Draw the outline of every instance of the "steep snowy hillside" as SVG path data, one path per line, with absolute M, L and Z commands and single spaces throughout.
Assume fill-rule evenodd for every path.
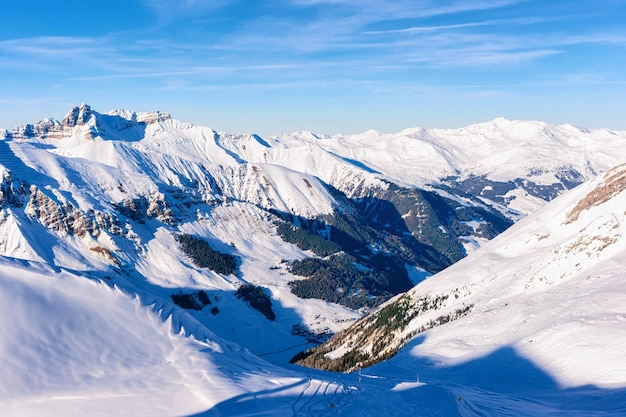
M 373 306 L 412 286 L 413 282 L 462 258 L 471 246 L 496 235 L 512 222 L 490 206 L 464 198 L 445 198 L 431 191 L 402 188 L 356 164 L 324 151 L 288 153 L 280 160 L 284 145 L 272 146 L 260 137 L 220 134 L 208 128 L 182 123 L 161 112 L 138 113 L 118 110 L 103 114 L 84 104 L 71 110 L 61 121 L 47 119 L 3 133 L 0 142 L 0 254 L 84 272 L 105 272 L 117 286 L 137 289 L 180 305 L 222 336 L 247 345 L 255 353 L 277 352 L 322 340 L 362 314 L 360 308 Z M 273 310 L 267 314 L 245 307 L 262 301 L 244 298 L 245 285 L 253 285 L 267 296 Z M 258 349 L 252 341 L 253 328 L 261 328 L 270 344 Z M 206 248 L 201 256 L 197 249 L 181 247 L 184 239 L 196 239 Z M 306 262 L 323 262 L 328 273 L 311 274 Z M 202 292 L 204 302 L 195 304 L 183 301 Z M 321 180 L 320 172 L 329 173 L 336 187 Z M 194 257 L 211 255 L 209 264 Z M 230 269 L 218 268 L 223 262 L 234 264 Z M 359 188 L 358 200 L 348 195 Z M 303 158 L 294 165 L 296 153 Z M 282 354 L 287 358 L 297 350 Z
M 0 134 L 0 361 L 0 408 L 6 416 L 85 415 L 309 416 L 322 415 L 542 415 L 619 415 L 626 408 L 623 297 L 626 167 L 617 168 L 563 196 L 495 238 L 516 220 L 597 172 L 625 159 L 624 133 L 501 120 L 457 130 L 409 130 L 391 135 L 319 136 L 304 132 L 270 138 L 222 133 L 177 121 L 167 113 L 118 110 L 101 114 L 81 104 L 60 121 L 49 119 Z M 400 353 L 362 373 L 336 374 L 287 365 L 288 359 L 355 322 L 354 326 L 307 359 L 324 368 L 356 369 Z M 412 288 L 414 284 L 456 262 L 453 266 Z M 358 321 L 372 307 L 376 313 Z
M 2 364 L 2 377 L 0 381 L 0 404 L 3 416 L 109 416 L 113 415 L 166 416 L 191 415 L 213 410 L 220 415 L 246 415 L 246 409 L 238 405 L 253 397 L 268 403 L 264 406 L 257 404 L 256 412 L 288 415 L 299 408 L 298 401 L 327 410 L 332 401 L 339 402 L 348 389 L 341 384 L 316 379 L 275 367 L 233 344 L 222 340 L 204 328 L 187 314 L 160 301 L 131 294 L 105 284 L 106 279 L 85 276 L 61 269 L 54 269 L 42 264 L 0 257 L 0 360 Z M 317 391 L 325 393 L 313 399 Z
M 626 408 L 623 309 L 623 228 L 626 168 L 609 172 L 604 182 L 582 188 L 553 203 L 539 215 L 521 222 L 514 230 L 468 258 L 461 269 L 477 289 L 474 295 L 476 306 L 492 307 L 473 311 L 458 320 L 433 329 L 416 338 L 393 359 L 362 372 L 345 375 L 275 367 L 217 337 L 180 309 L 147 294 L 124 291 L 110 284 L 111 277 L 104 272 L 79 273 L 38 263 L 0 257 L 0 358 L 3 364 L 3 376 L 0 380 L 0 406 L 6 416 L 158 415 L 233 416 L 321 416 L 325 415 L 376 416 L 385 413 L 396 416 L 474 416 L 487 415 L 520 416 L 576 415 L 621 416 Z M 524 268 L 560 258 L 559 277 L 549 274 L 538 284 Z M 449 287 L 439 278 L 448 270 L 410 291 L 415 298 L 432 281 L 431 292 Z M 570 256 L 592 262 L 578 271 Z M 511 289 L 511 276 L 522 279 Z M 456 285 L 466 281 L 455 275 Z M 557 216 L 555 223 L 543 222 Z M 518 260 L 514 255 L 532 256 Z
M 370 309 L 457 261 L 509 227 L 523 213 L 510 209 L 541 204 L 595 171 L 602 171 L 623 152 L 624 133 L 551 126 L 535 122 L 510 122 L 502 120 L 452 131 L 411 129 L 391 136 L 369 131 L 361 135 L 326 137 L 303 132 L 270 138 L 220 133 L 208 128 L 183 123 L 162 112 L 137 113 L 123 109 L 101 114 L 84 104 L 72 109 L 61 121 L 47 119 L 0 134 L 0 255 L 41 262 L 79 272 L 105 274 L 114 285 L 179 305 L 220 336 L 248 347 L 253 352 L 281 361 L 339 331 Z M 527 166 L 508 156 L 516 154 L 528 156 Z M 567 170 L 570 180 L 552 183 Z
M 387 359 L 409 342 L 399 357 L 389 362 L 401 366 L 414 362 L 435 372 L 438 366 L 444 374 L 446 369 L 485 359 L 485 366 L 502 367 L 502 371 L 475 368 L 477 379 L 486 374 L 493 390 L 500 374 L 502 389 L 516 389 L 530 383 L 523 370 L 506 369 L 512 358 L 521 358 L 542 372 L 551 385 L 565 388 L 593 386 L 611 390 L 626 387 L 626 318 L 624 307 L 626 300 L 625 266 L 626 248 L 626 165 L 620 165 L 595 180 L 580 186 L 557 199 L 535 214 L 524 219 L 468 257 L 385 304 L 310 354 L 302 363 L 328 369 L 353 370 Z M 504 375 L 510 371 L 520 372 L 520 383 L 512 382 Z M 480 386 L 479 382 L 459 382 Z

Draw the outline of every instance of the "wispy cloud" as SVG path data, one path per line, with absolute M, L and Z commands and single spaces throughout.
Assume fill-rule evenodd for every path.
M 46 36 L 0 41 L 0 69 L 10 66 L 26 70 L 57 73 L 58 77 L 49 83 L 59 83 L 64 80 L 84 82 L 119 81 L 155 83 L 161 88 L 183 89 L 198 86 L 257 86 L 263 84 L 273 87 L 322 84 L 325 79 L 344 79 L 349 76 L 371 85 L 372 80 L 383 80 L 382 85 L 391 86 L 433 69 L 454 72 L 470 67 L 492 70 L 496 68 L 509 69 L 525 64 L 535 65 L 556 56 L 570 54 L 577 45 L 626 45 L 626 30 L 594 26 L 581 31 L 571 31 L 567 25 L 552 25 L 548 23 L 564 20 L 575 20 L 577 15 L 533 15 L 532 11 L 522 16 L 512 18 L 509 8 L 531 0 L 422 0 L 379 1 L 375 0 L 282 0 L 299 13 L 273 13 L 272 7 L 262 7 L 258 14 L 250 13 L 243 17 L 228 15 L 233 22 L 216 29 L 191 18 L 185 27 L 141 28 L 134 32 L 112 33 L 97 37 Z M 201 1 L 197 0 L 135 0 L 158 13 L 176 18 L 186 13 L 199 17 L 210 15 L 219 20 L 220 10 L 236 0 Z M 478 20 L 482 13 L 468 13 L 503 9 L 504 13 L 486 13 L 489 18 Z M 439 19 L 449 14 L 451 19 Z
M 536 17 L 528 18 L 496 19 L 481 21 L 477 21 L 455 24 L 430 26 L 426 25 L 422 26 L 413 26 L 405 28 L 369 31 L 364 32 L 365 35 L 398 34 L 409 34 L 429 32 L 436 32 L 440 31 L 482 27 L 512 25 L 516 26 L 527 25 L 550 22 L 566 19 L 565 15 L 560 17 L 546 18 L 540 18 Z
M 449 50 L 436 56 L 423 56 L 411 58 L 410 61 L 414 62 L 429 63 L 434 67 L 448 67 L 452 66 L 461 67 L 485 67 L 497 65 L 517 65 L 554 55 L 563 53 L 562 51 L 551 49 L 544 49 L 524 51 L 470 50 L 463 49 L 459 50 Z
M 69 37 L 51 36 L 49 37 L 42 37 L 15 39 L 0 41 L 0 53 L 11 54 L 37 55 L 44 57 L 51 56 L 63 58 L 70 56 L 74 56 L 90 52 L 103 45 L 97 39 L 84 37 Z
M 429 0 L 416 1 L 410 0 L 387 1 L 367 0 L 292 0 L 293 4 L 301 6 L 331 6 L 336 8 L 351 9 L 356 13 L 366 16 L 372 20 L 395 18 L 407 19 L 408 18 L 421 18 L 474 11 L 486 10 L 505 7 L 521 3 L 528 0 L 455 0 L 451 1 Z
M 95 81 L 104 80 L 123 79 L 162 78 L 188 76 L 198 76 L 222 73 L 227 73 L 231 74 L 237 72 L 262 71 L 270 72 L 280 70 L 293 70 L 298 68 L 298 66 L 287 64 L 276 64 L 272 65 L 249 65 L 231 66 L 227 65 L 223 66 L 205 66 L 192 68 L 182 71 L 158 72 L 149 72 L 141 71 L 89 76 L 74 77 L 70 80 L 79 81 Z
M 206 12 L 219 9 L 233 2 L 233 0 L 135 0 L 153 11 L 159 18 L 163 22 L 165 22 L 192 15 L 199 15 Z

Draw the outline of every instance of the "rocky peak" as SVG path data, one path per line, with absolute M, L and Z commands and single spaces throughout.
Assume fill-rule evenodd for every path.
M 38 137 L 48 137 L 57 138 L 63 136 L 63 126 L 56 120 L 50 118 L 39 121 L 35 124 L 28 124 L 17 127 L 11 131 L 6 131 L 0 138 L 23 140 Z
M 92 115 L 92 111 L 90 106 L 84 103 L 71 109 L 63 119 L 62 121 L 62 125 L 68 127 L 74 127 L 78 125 L 83 125 L 88 122 Z
M 140 123 L 151 124 L 169 120 L 171 119 L 171 115 L 166 112 L 156 111 L 147 112 L 137 113 L 137 121 Z

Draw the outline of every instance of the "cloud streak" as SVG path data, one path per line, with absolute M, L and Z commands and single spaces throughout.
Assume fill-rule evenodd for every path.
M 455 93 L 464 88 L 477 90 L 467 94 L 479 98 L 498 97 L 503 91 L 548 86 L 621 85 L 621 70 L 626 64 L 626 29 L 620 19 L 584 2 L 528 0 L 279 0 L 275 2 L 244 2 L 240 0 L 132 0 L 136 15 L 129 26 L 111 27 L 110 32 L 66 31 L 55 28 L 47 33 L 13 39 L 0 36 L 0 77 L 4 94 L 17 96 L 21 93 L 12 88 L 15 79 L 29 79 L 24 85 L 38 92 L 57 84 L 59 96 L 64 89 L 73 88 L 77 96 L 96 91 L 161 99 L 153 90 L 171 98 L 178 92 L 186 96 L 196 92 L 221 91 L 271 101 L 273 94 L 260 95 L 271 91 L 288 98 L 290 90 L 294 96 L 321 97 L 322 93 L 344 97 L 374 94 L 377 99 L 398 94 L 405 98 L 412 94 L 423 98 L 431 94 L 454 95 L 441 93 L 450 85 Z M 604 74 L 597 79 L 558 78 L 571 69 L 572 74 Z M 615 15 L 625 6 L 614 3 L 611 9 Z M 360 107 L 364 100 L 360 100 L 352 106 Z
M 197 15 L 220 9 L 233 2 L 233 0 L 134 0 L 154 12 L 163 23 L 193 15 Z
M 529 0 L 410 1 L 384 2 L 369 0 L 286 0 L 297 9 L 318 8 L 314 18 L 295 14 L 278 15 L 267 12 L 243 19 L 235 25 L 227 25 L 207 41 L 205 35 L 210 28 L 189 24 L 192 35 L 176 39 L 165 35 L 163 30 L 138 29 L 137 33 L 125 34 L 113 33 L 99 37 L 40 37 L 0 41 L 1 67 L 9 65 L 62 70 L 69 67 L 69 79 L 87 81 L 140 78 L 199 77 L 211 74 L 257 73 L 275 71 L 278 75 L 298 70 L 309 76 L 308 67 L 323 71 L 320 75 L 332 76 L 333 71 L 365 70 L 370 71 L 400 71 L 419 65 L 440 68 L 507 66 L 538 61 L 558 55 L 567 54 L 570 47 L 587 44 L 624 44 L 626 33 L 568 33 L 549 23 L 559 20 L 575 19 L 575 15 L 555 16 L 527 16 L 512 18 L 493 18 L 480 21 L 464 19 L 463 13 L 489 10 L 506 9 Z M 178 16 L 172 9 L 199 15 L 212 14 L 234 0 L 223 0 L 208 2 L 196 0 L 135 0 L 152 9 Z M 432 24 L 429 18 L 443 15 L 455 15 L 455 22 L 447 24 Z M 522 33 L 511 32 L 513 26 L 526 27 Z M 413 25 L 416 19 L 424 24 Z M 374 29 L 377 24 L 385 27 Z

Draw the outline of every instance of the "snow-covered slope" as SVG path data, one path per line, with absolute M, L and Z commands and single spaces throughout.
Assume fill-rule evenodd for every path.
M 253 396 L 271 402 L 255 411 L 286 415 L 294 410 L 299 397 L 304 403 L 314 390 L 322 390 L 326 395 L 311 402 L 311 406 L 321 401 L 324 407 L 345 391 L 343 385 L 311 378 L 273 366 L 237 346 L 214 335 L 188 315 L 157 300 L 146 299 L 106 284 L 106 279 L 89 278 L 63 269 L 54 269 L 42 264 L 0 257 L 0 360 L 2 364 L 2 377 L 0 381 L 0 404 L 3 416 L 106 416 L 117 415 L 162 416 L 191 415 L 217 409 L 220 415 L 239 415 L 246 412 L 237 406 Z
M 381 415 L 381 403 L 391 415 L 436 414 L 533 414 L 535 394 L 520 398 L 471 381 L 470 374 L 503 359 L 524 358 L 504 386 L 511 390 L 529 386 L 536 377 L 554 397 L 561 387 L 599 386 L 583 394 L 576 388 L 563 398 L 584 397 L 578 410 L 595 411 L 593 396 L 612 396 L 607 411 L 623 400 L 624 374 L 609 361 L 623 362 L 620 349 L 598 342 L 601 332 L 613 332 L 621 345 L 619 263 L 623 250 L 623 209 L 606 210 L 607 206 L 624 207 L 621 189 L 607 194 L 598 182 L 583 186 L 512 228 L 514 237 L 486 242 L 519 218 L 597 172 L 625 159 L 624 133 L 501 120 L 457 130 L 410 130 L 390 135 L 369 132 L 352 136 L 320 136 L 304 132 L 270 138 L 222 133 L 176 121 L 168 113 L 118 110 L 104 114 L 81 104 L 60 121 L 49 119 L 0 134 L 0 293 L 3 315 L 0 333 L 0 358 L 6 365 L 0 383 L 0 408 L 14 415 L 319 415 Z M 453 317 L 458 320 L 423 333 L 398 355 L 368 376 L 331 374 L 294 368 L 286 372 L 262 360 L 285 365 L 294 354 L 355 322 L 367 309 L 356 309 L 354 302 L 383 299 L 398 291 L 456 261 L 482 245 L 487 247 L 400 297 L 379 324 L 398 319 L 384 337 L 382 356 L 394 351 L 402 338 Z M 326 293 L 354 296 L 334 303 L 317 297 L 323 282 Z M 238 290 L 254 284 L 258 299 L 246 300 Z M 403 315 L 418 304 L 428 311 L 409 320 Z M 541 398 L 539 412 L 566 402 Z M 314 275 L 296 275 L 296 261 L 302 262 Z M 622 171 L 615 170 L 605 182 L 619 185 Z M 272 315 L 252 304 L 270 299 Z M 588 351 L 607 360 L 585 362 Z M 336 358 L 349 351 L 346 345 L 330 354 Z M 295 282 L 313 283 L 297 294 Z M 201 246 L 192 250 L 181 242 L 189 239 Z M 198 250 L 213 262 L 198 260 Z M 415 383 L 416 371 L 427 378 Z
M 561 198 L 536 215 L 517 224 L 508 232 L 492 242 L 472 259 L 454 266 L 442 276 L 411 292 L 415 295 L 435 290 L 441 293 L 466 286 L 467 296 L 461 295 L 454 303 L 474 304 L 472 314 L 426 335 L 424 343 L 414 349 L 416 354 L 437 355 L 452 363 L 486 355 L 506 345 L 548 373 L 560 386 L 570 387 L 590 384 L 606 388 L 621 387 L 626 383 L 626 318 L 624 311 L 626 288 L 623 278 L 626 272 L 626 188 L 626 165 L 621 165 L 594 181 L 584 184 Z M 425 317 L 410 323 L 409 329 L 415 329 Z
M 0 257 L 0 359 L 3 364 L 3 376 L 0 380 L 0 405 L 5 416 L 139 415 L 258 416 L 320 416 L 324 415 L 375 416 L 385 413 L 396 416 L 425 415 L 473 416 L 486 415 L 521 416 L 556 415 L 621 416 L 626 408 L 626 369 L 624 365 L 624 333 L 623 239 L 626 167 L 620 167 L 599 180 L 582 186 L 522 222 L 461 262 L 423 283 L 409 293 L 411 299 L 423 299 L 426 294 L 459 294 L 451 303 L 444 300 L 433 318 L 470 302 L 474 305 L 467 315 L 418 335 L 392 359 L 358 373 L 344 375 L 299 369 L 283 370 L 214 335 L 187 313 L 146 293 L 119 289 L 104 271 L 83 274 L 39 263 Z M 428 318 L 428 313 L 411 321 L 405 331 L 412 331 Z M 552 264 L 554 269 L 538 275 L 537 270 Z
M 350 300 L 351 309 L 314 298 L 298 298 L 289 282 L 306 279 L 291 272 L 289 261 L 313 257 L 312 247 L 301 244 L 303 239 L 333 240 L 333 249 L 349 253 L 359 273 L 382 278 L 367 287 L 405 275 L 376 296 L 384 298 L 410 287 L 410 276 L 416 281 L 455 262 L 509 226 L 512 221 L 558 193 L 622 158 L 625 133 L 602 130 L 588 131 L 570 126 L 556 127 L 537 122 L 512 122 L 501 119 L 457 130 L 411 129 L 387 136 L 373 131 L 351 136 L 321 136 L 303 132 L 269 138 L 224 133 L 180 122 L 164 112 L 134 112 L 121 109 L 102 114 L 83 104 L 72 109 L 61 121 L 47 119 L 3 133 L 0 140 L 0 251 L 2 255 L 42 262 L 79 271 L 105 271 L 117 285 L 141 290 L 169 301 L 177 292 L 209 291 L 217 301 L 205 309 L 222 313 L 190 312 L 222 336 L 244 344 L 259 354 L 305 343 L 302 337 L 292 335 L 293 326 L 302 326 L 315 333 L 336 332 L 360 315 Z M 194 265 L 178 244 L 176 236 L 182 233 L 202 238 L 218 251 L 236 257 L 238 269 L 232 274 L 221 274 Z M 248 283 L 263 287 L 273 301 L 279 319 L 270 324 L 254 310 L 238 315 L 242 302 L 233 295 L 240 285 Z M 259 350 L 249 342 L 253 326 L 261 326 L 272 345 Z M 277 228 L 284 222 L 301 231 L 299 236 L 289 238 Z M 348 294 L 363 291 L 348 284 L 335 288 Z M 309 297 L 311 292 L 302 291 L 299 295 Z
M 478 124 L 459 129 L 408 129 L 398 133 L 388 134 L 370 131 L 357 135 L 318 136 L 304 132 L 274 138 L 272 144 L 281 144 L 294 154 L 299 150 L 301 155 L 314 155 L 321 148 L 326 153 L 339 157 L 345 162 L 352 162 L 370 172 L 379 173 L 394 182 L 422 187 L 428 184 L 449 186 L 502 203 L 525 214 L 532 212 L 563 191 L 624 161 L 626 133 L 603 129 L 589 130 L 569 125 L 556 126 L 534 121 L 511 121 L 500 118 L 490 122 Z M 334 184 L 333 179 L 322 174 L 321 178 Z
M 414 335 L 420 333 L 401 354 L 402 358 L 427 358 L 437 364 L 452 366 L 480 359 L 507 348 L 540 369 L 560 387 L 575 387 L 590 385 L 606 388 L 624 387 L 626 383 L 626 317 L 624 313 L 626 286 L 624 282 L 626 245 L 626 165 L 620 165 L 595 180 L 585 183 L 554 201 L 538 212 L 522 220 L 474 253 L 383 306 L 331 340 L 326 347 L 307 359 L 309 365 L 317 361 L 323 367 L 353 369 L 380 361 L 392 355 Z
M 94 111 L 87 105 L 83 104 L 71 110 L 61 122 L 50 118 L 3 133 L 5 137 L 53 146 L 57 154 L 82 158 L 118 168 L 140 168 L 151 177 L 166 179 L 174 184 L 197 177 L 199 167 L 190 162 L 215 164 L 224 167 L 233 167 L 245 162 L 262 165 L 269 163 L 314 176 L 351 196 L 359 196 L 368 187 L 381 186 L 381 179 L 408 186 L 451 185 L 480 194 L 487 199 L 501 200 L 527 214 L 560 192 L 593 177 L 622 162 L 625 156 L 624 144 L 626 133 L 603 129 L 589 130 L 570 125 L 556 126 L 534 121 L 512 121 L 501 118 L 459 129 L 410 129 L 387 135 L 372 130 L 358 135 L 318 135 L 308 132 L 299 132 L 267 138 L 216 132 L 211 129 L 183 123 L 162 112 L 137 113 L 126 110 L 115 110 L 105 114 Z M 477 179 L 482 179 L 485 189 L 477 189 Z M 146 154 L 150 156 L 151 164 L 145 164 Z M 504 193 L 490 193 L 494 187 Z M 193 161 L 180 161 L 182 155 Z M 134 143 L 131 147 L 118 141 Z

